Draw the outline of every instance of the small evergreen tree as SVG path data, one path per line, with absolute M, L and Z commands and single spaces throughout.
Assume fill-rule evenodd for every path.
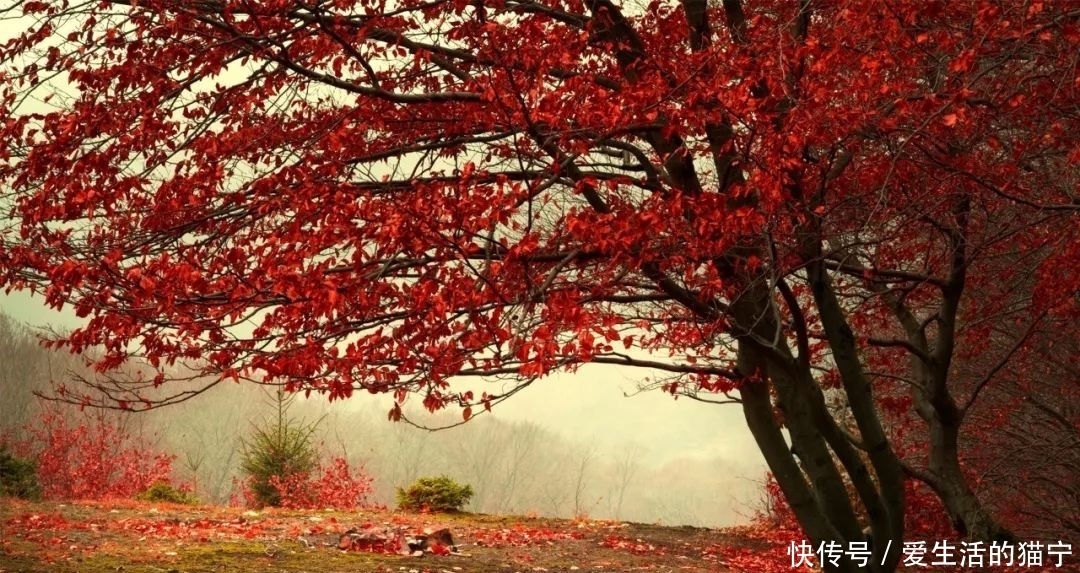
M 269 423 L 254 428 L 250 436 L 243 440 L 242 470 L 247 477 L 247 486 L 251 495 L 250 503 L 257 507 L 279 507 L 283 504 L 281 484 L 305 479 L 317 465 L 317 455 L 313 443 L 313 436 L 319 422 L 305 423 L 287 417 L 287 411 L 294 398 L 278 390 L 275 398 L 276 418 Z
M 10 496 L 27 499 L 37 499 L 41 497 L 41 488 L 37 479 L 36 466 L 35 462 L 31 460 L 15 457 L 5 450 L 0 449 L 0 497 Z

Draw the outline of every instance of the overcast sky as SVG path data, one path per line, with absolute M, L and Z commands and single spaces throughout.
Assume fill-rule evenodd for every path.
M 587 444 L 593 443 L 606 450 L 636 443 L 646 450 L 650 462 L 657 463 L 684 456 L 708 458 L 721 456 L 748 468 L 760 467 L 764 472 L 764 463 L 745 424 L 739 406 L 706 404 L 683 398 L 677 399 L 656 390 L 625 398 L 624 393 L 633 393 L 647 373 L 637 369 L 606 365 L 585 366 L 577 373 L 560 373 L 537 382 L 495 408 L 494 416 L 508 420 L 530 420 L 556 431 L 573 440 Z M 8 295 L 0 294 L 0 311 L 31 326 L 49 326 L 65 329 L 77 327 L 81 321 L 69 310 L 58 312 L 48 308 L 41 300 L 19 291 Z M 352 400 L 359 402 L 382 399 L 359 393 Z

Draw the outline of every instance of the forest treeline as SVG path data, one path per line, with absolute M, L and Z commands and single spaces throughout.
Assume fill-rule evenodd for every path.
M 322 396 L 293 401 L 288 414 L 297 421 L 318 422 L 316 445 L 325 460 L 341 456 L 373 478 L 372 502 L 393 507 L 395 487 L 407 485 L 420 476 L 447 475 L 474 488 L 475 494 L 467 510 L 493 514 L 534 514 L 556 517 L 589 517 L 674 525 L 723 526 L 743 522 L 759 508 L 763 494 L 760 461 L 718 457 L 658 456 L 636 443 L 588 436 L 572 436 L 534 422 L 503 420 L 496 415 L 476 418 L 468 424 L 433 432 L 401 422 L 388 422 L 383 402 L 361 398 L 328 404 Z M 181 404 L 146 412 L 109 414 L 124 431 L 145 441 L 153 449 L 173 456 L 174 481 L 191 485 L 202 502 L 224 504 L 234 498 L 241 474 L 242 440 L 254 427 L 274 415 L 276 406 L 272 389 L 230 382 Z M 74 377 L 94 375 L 76 355 L 42 349 L 33 330 L 0 313 L 0 431 L 10 436 L 23 435 L 25 424 L 33 424 L 43 405 L 34 392 L 50 392 Z M 430 416 L 414 410 L 415 419 L 435 428 L 461 420 L 449 414 Z M 77 409 L 66 406 L 75 417 Z

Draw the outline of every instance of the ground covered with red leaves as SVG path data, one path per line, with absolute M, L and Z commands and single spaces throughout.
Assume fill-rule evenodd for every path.
M 0 573 L 29 572 L 129 573 L 135 571 L 182 573 L 232 571 L 437 573 L 579 571 L 762 571 L 762 563 L 775 571 L 790 570 L 784 552 L 744 532 L 597 521 L 461 514 L 451 515 L 408 514 L 389 511 L 253 511 L 219 507 L 195 507 L 128 502 L 29 503 L 0 498 Z M 446 527 L 452 533 L 457 551 L 449 554 L 402 555 L 393 544 L 355 544 L 342 551 L 341 536 L 349 531 L 381 530 L 411 535 Z M 744 561 L 748 555 L 758 555 L 770 563 Z

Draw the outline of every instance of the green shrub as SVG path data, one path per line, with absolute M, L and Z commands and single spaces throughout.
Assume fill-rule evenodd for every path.
M 276 420 L 254 428 L 251 434 L 243 440 L 242 469 L 246 476 L 247 504 L 253 507 L 281 507 L 283 503 L 283 492 L 287 496 L 294 494 L 284 485 L 300 481 L 314 470 L 317 464 L 317 455 L 312 438 L 319 422 L 303 424 L 285 416 L 292 399 L 279 391 L 276 398 L 277 414 Z
M 460 511 L 464 505 L 468 503 L 474 493 L 471 486 L 459 484 L 451 478 L 446 476 L 424 477 L 418 479 L 406 489 L 397 488 L 397 502 L 400 509 L 416 511 L 426 510 L 431 511 Z
M 166 482 L 156 482 L 149 488 L 137 495 L 136 499 L 143 501 L 156 502 L 163 502 L 187 505 L 198 505 L 198 499 L 191 493 L 178 489 Z
M 4 450 L 0 450 L 0 497 L 16 497 L 26 499 L 39 499 L 41 495 L 41 489 L 37 478 L 36 463 L 32 460 L 15 457 Z

